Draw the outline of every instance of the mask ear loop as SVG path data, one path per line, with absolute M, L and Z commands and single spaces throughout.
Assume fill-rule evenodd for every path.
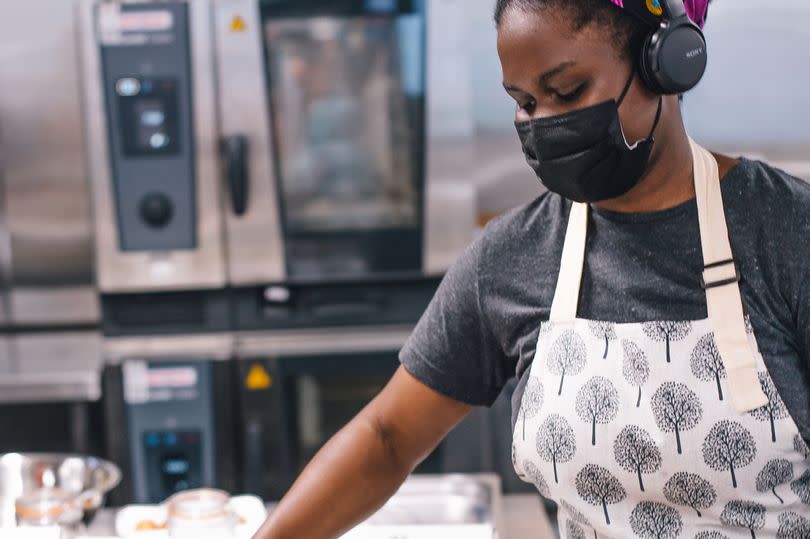
M 655 120 L 648 136 L 645 140 L 651 140 L 658 125 L 662 114 L 663 97 L 659 96 L 658 105 Z M 636 75 L 636 70 L 633 68 L 631 75 L 624 88 L 617 103 L 617 108 L 620 107 L 629 92 Z M 630 146 L 627 142 L 625 137 L 625 144 L 628 144 L 628 147 L 632 149 L 636 147 L 641 140 Z
M 631 75 L 626 84 L 617 102 L 617 106 L 620 107 L 627 95 L 635 79 L 636 73 L 636 69 L 632 69 Z
M 656 116 L 652 127 L 650 132 L 647 138 L 648 140 L 652 140 L 655 131 L 659 123 L 662 113 L 663 96 L 659 96 L 659 100 L 657 110 Z

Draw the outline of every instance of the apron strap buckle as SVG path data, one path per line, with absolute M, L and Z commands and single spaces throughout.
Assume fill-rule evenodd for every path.
M 741 278 L 737 264 L 732 258 L 725 260 L 709 264 L 704 266 L 704 270 L 701 276 L 701 285 L 704 290 L 741 282 Z M 733 270 L 733 274 L 729 273 L 729 269 Z

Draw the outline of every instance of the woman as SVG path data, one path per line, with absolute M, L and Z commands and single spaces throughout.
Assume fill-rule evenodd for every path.
M 452 269 L 401 354 L 402 367 L 383 392 L 318 454 L 257 536 L 263 539 L 336 537 L 378 508 L 443 437 L 476 405 L 490 405 L 513 375 L 520 381 L 513 400 L 514 460 L 517 473 L 558 504 L 562 537 L 675 538 L 810 537 L 810 405 L 810 286 L 804 285 L 810 275 L 810 186 L 762 163 L 710 154 L 690 141 L 684 129 L 677 95 L 663 95 L 637 76 L 641 46 L 663 8 L 656 0 L 497 0 L 498 48 L 506 91 L 517 102 L 516 125 L 528 161 L 551 192 L 493 222 Z M 693 21 L 704 21 L 706 1 L 687 1 Z

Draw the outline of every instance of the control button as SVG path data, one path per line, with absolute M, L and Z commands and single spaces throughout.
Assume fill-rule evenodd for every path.
M 167 433 L 164 437 L 164 442 L 166 446 L 175 446 L 178 442 L 178 438 L 176 434 L 174 433 Z
M 154 149 L 159 149 L 163 148 L 168 145 L 169 141 L 169 137 L 164 133 L 158 132 L 151 135 L 149 141 L 149 145 Z
M 159 447 L 160 443 L 160 438 L 158 434 L 154 433 L 149 433 L 146 437 L 146 443 L 147 447 L 152 448 Z
M 141 86 L 139 79 L 128 77 L 126 78 L 122 78 L 117 81 L 115 86 L 117 94 L 123 97 L 129 97 L 137 95 L 140 92 Z
M 190 445 L 194 445 L 199 443 L 199 437 L 197 433 L 187 432 L 189 433 L 185 433 L 183 439 L 185 444 Z
M 149 193 L 142 200 L 139 207 L 141 218 L 149 225 L 156 228 L 163 227 L 168 224 L 172 217 L 173 213 L 173 206 L 171 200 L 165 195 L 161 193 Z

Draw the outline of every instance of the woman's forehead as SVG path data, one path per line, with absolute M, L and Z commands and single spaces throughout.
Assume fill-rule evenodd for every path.
M 520 78 L 538 78 L 563 64 L 596 64 L 607 61 L 606 56 L 615 56 L 614 44 L 610 42 L 611 33 L 594 24 L 575 32 L 571 24 L 549 10 L 533 10 L 511 9 L 505 13 L 498 30 L 498 51 L 504 73 L 505 82 Z

